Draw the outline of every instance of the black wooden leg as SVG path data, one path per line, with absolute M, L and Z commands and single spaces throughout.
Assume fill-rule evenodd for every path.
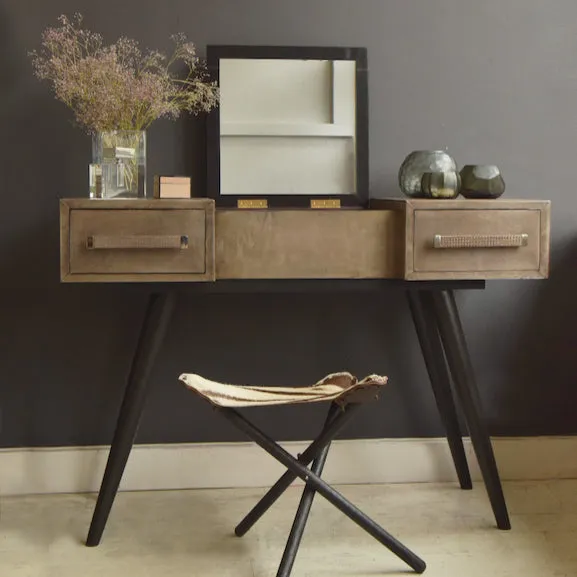
M 298 456 L 298 461 L 305 466 L 306 466 L 320 454 L 322 450 L 338 433 L 348 422 L 360 407 L 360 404 L 348 404 L 342 411 L 334 413 L 334 418 L 331 418 L 332 413 L 330 412 L 322 432 L 301 455 Z M 298 475 L 288 469 L 279 479 L 267 492 L 235 528 L 235 534 L 240 537 L 244 536 L 262 516 L 277 500 L 298 476 Z M 337 405 L 332 404 L 331 410 Z
M 403 544 L 396 539 L 323 480 L 291 455 L 264 433 L 251 423 L 243 416 L 233 409 L 219 407 L 215 409 L 232 422 L 242 431 L 272 456 L 309 485 L 343 513 L 406 563 L 417 573 L 423 573 L 426 568 L 425 562 Z
M 280 565 L 277 573 L 277 577 L 289 577 L 299 548 L 315 494 L 315 489 L 307 484 L 304 489 L 286 545 Z M 314 461 L 311 469 L 314 474 L 320 477 L 327 459 L 330 447 L 329 442 Z M 327 418 L 327 422 L 325 426 L 329 424 L 335 414 L 339 409 L 337 405 L 331 404 Z
M 285 548 L 281 562 L 277 573 L 277 577 L 289 577 L 297 554 L 316 491 L 313 487 L 307 484 L 304 489 L 290 533 Z M 311 470 L 314 474 L 320 477 L 329 452 L 330 445 L 327 445 L 318 457 L 314 461 Z
M 445 429 L 450 449 L 460 484 L 462 489 L 472 489 L 472 483 L 461 434 L 456 408 L 451 389 L 450 378 L 445 359 L 445 355 L 437 327 L 431 296 L 427 291 L 418 291 L 408 290 L 407 295 L 414 324 L 438 409 Z
M 176 295 L 172 291 L 151 296 L 131 368 L 107 463 L 86 543 L 90 548 L 99 544 L 134 441 L 148 392 L 148 378 L 165 335 L 176 300 Z
M 432 294 L 439 330 L 444 346 L 447 359 L 466 419 L 471 439 L 479 464 L 496 520 L 499 529 L 508 530 L 511 526 L 495 459 L 488 430 L 482 415 L 480 398 L 467 345 L 453 291 L 439 291 Z

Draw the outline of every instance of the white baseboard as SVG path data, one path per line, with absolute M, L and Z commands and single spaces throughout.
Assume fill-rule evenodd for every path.
M 210 443 L 206 444 L 136 445 L 132 451 L 120 488 L 125 491 L 205 488 L 262 487 L 270 485 L 285 469 L 252 443 Z M 456 481 L 456 476 L 447 444 L 444 439 L 339 440 L 333 443 L 324 475 L 329 482 L 340 484 L 438 482 Z M 9 449 L 0 451 L 0 495 L 94 492 L 98 490 L 108 453 L 108 447 Z M 527 438 L 495 438 L 493 444 L 502 480 L 524 480 L 577 478 L 577 437 L 531 437 Z M 465 445 L 473 479 L 480 480 L 480 473 L 470 442 L 466 438 Z M 308 443 L 289 442 L 282 445 L 293 454 L 303 451 Z

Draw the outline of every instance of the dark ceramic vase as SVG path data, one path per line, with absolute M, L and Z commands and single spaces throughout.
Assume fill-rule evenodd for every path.
M 495 199 L 501 196 L 505 190 L 505 183 L 498 167 L 493 165 L 465 165 L 461 171 L 461 193 L 465 198 L 472 199 Z
M 461 184 L 461 178 L 459 173 L 454 170 L 449 172 L 427 172 L 423 174 L 422 181 L 422 190 L 424 195 L 429 198 L 436 199 L 452 199 L 459 195 Z

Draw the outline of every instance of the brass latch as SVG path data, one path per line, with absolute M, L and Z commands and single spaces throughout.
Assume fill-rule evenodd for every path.
M 312 199 L 310 202 L 310 207 L 316 209 L 333 209 L 341 207 L 341 203 L 340 199 Z
M 268 208 L 268 201 L 265 199 L 241 199 L 237 201 L 237 208 L 242 209 L 264 209 Z

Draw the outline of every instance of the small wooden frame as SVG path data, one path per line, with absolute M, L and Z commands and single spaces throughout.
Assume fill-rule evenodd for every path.
M 187 176 L 174 176 L 156 175 L 154 178 L 154 185 L 153 196 L 157 199 L 187 199 L 191 197 L 191 178 Z

